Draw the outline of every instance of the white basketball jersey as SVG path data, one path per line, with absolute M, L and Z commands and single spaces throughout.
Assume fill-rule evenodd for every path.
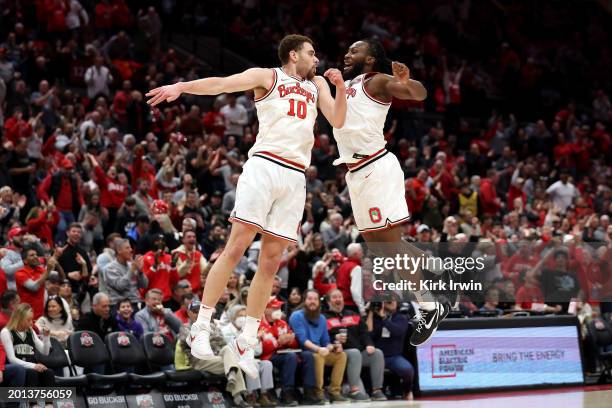
M 346 124 L 340 129 L 333 128 L 333 133 L 337 143 L 340 157 L 334 161 L 333 165 L 357 163 L 384 149 L 386 142 L 384 138 L 383 129 L 388 111 L 391 103 L 382 102 L 369 95 L 365 89 L 365 84 L 375 73 L 366 73 L 358 76 L 351 81 L 346 81 L 347 107 Z
M 270 90 L 262 97 L 255 100 L 259 125 L 259 131 L 254 145 L 249 152 L 249 158 L 254 154 L 265 154 L 278 160 L 289 161 L 304 167 L 309 167 L 312 149 L 314 142 L 314 126 L 317 115 L 317 107 L 318 91 L 316 85 L 311 80 L 304 80 L 286 74 L 282 68 L 273 68 L 274 74 L 274 83 Z

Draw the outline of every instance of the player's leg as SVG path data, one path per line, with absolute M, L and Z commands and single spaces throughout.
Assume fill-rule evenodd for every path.
M 412 333 L 410 341 L 412 345 L 417 346 L 424 343 L 435 333 L 440 322 L 447 316 L 450 311 L 451 307 L 450 303 L 446 301 L 442 302 L 435 298 L 433 294 L 428 290 L 418 290 L 413 292 L 420 307 L 420 317 L 417 325 Z M 401 225 L 395 225 L 385 229 L 363 233 L 363 236 L 367 243 L 371 251 L 379 256 L 394 257 L 398 254 L 407 254 L 411 257 L 420 257 L 427 256 L 421 249 L 405 241 L 401 237 Z M 419 287 L 419 281 L 424 278 L 422 268 L 415 271 L 400 271 L 400 278 L 414 282 Z
M 234 222 L 226 246 L 210 270 L 205 284 L 202 296 L 202 304 L 196 322 L 192 325 L 188 342 L 191 348 L 191 354 L 200 359 L 204 359 L 214 354 L 210 345 L 210 321 L 215 310 L 215 306 L 222 294 L 227 284 L 230 275 L 254 239 L 258 231 L 256 227 L 238 222 Z
M 364 174 L 347 177 L 347 182 L 351 196 L 355 218 L 370 251 L 377 256 L 394 258 L 398 254 L 417 258 L 426 256 L 424 251 L 402 239 L 401 223 L 409 218 L 409 213 L 405 197 L 405 188 L 404 175 L 400 165 L 395 156 L 389 154 L 373 164 L 371 169 L 365 168 L 361 170 Z M 414 346 L 421 344 L 431 337 L 437 329 L 437 325 L 450 312 L 450 304 L 438 302 L 429 290 L 413 292 L 421 308 L 421 318 L 411 337 L 411 342 Z M 424 278 L 422 269 L 414 271 L 399 270 L 399 277 L 415 283 L 418 288 L 420 280 Z M 351 187 L 355 193 L 351 192 Z
M 232 345 L 238 356 L 241 369 L 249 376 L 254 378 L 258 375 L 256 363 L 254 359 L 254 348 L 257 343 L 257 335 L 261 320 L 266 306 L 269 301 L 275 276 L 279 268 L 283 251 L 291 242 L 285 239 L 279 238 L 269 234 L 264 233 L 262 237 L 261 250 L 259 255 L 257 271 L 250 285 L 247 301 L 247 312 L 246 321 L 241 333 L 236 339 Z

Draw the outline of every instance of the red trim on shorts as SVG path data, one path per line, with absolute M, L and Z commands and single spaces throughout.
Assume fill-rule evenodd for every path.
M 386 150 L 387 149 L 383 148 L 371 155 L 362 159 L 355 163 L 347 163 L 347 168 L 348 166 L 349 170 L 353 170 L 360 166 L 366 162 L 374 158 L 382 153 L 386 151 Z
M 370 228 L 362 229 L 364 230 L 359 229 L 360 234 L 361 233 L 365 233 L 373 231 L 380 231 L 384 230 L 400 225 L 409 221 L 410 217 L 410 215 L 408 215 L 408 216 L 396 221 L 391 222 L 387 218 L 385 225 L 383 226 Z
M 254 98 L 254 102 L 259 102 L 266 98 L 272 93 L 276 86 L 278 80 L 278 76 L 276 70 L 277 69 L 272 69 L 272 70 L 274 74 L 274 81 L 272 87 L 267 91 L 265 95 L 259 98 L 255 99 Z
M 261 234 L 265 234 L 269 235 L 288 241 L 292 243 L 297 243 L 297 240 L 289 238 L 279 234 L 266 230 L 258 224 L 235 216 L 231 216 L 228 220 L 230 222 L 236 222 L 241 223 L 245 225 L 253 226 L 257 227 L 260 231 Z
M 301 171 L 305 171 L 306 167 L 298 163 L 281 157 L 275 154 L 265 151 L 258 151 L 257 154 L 263 154 L 275 159 L 278 160 L 295 167 L 301 170 Z

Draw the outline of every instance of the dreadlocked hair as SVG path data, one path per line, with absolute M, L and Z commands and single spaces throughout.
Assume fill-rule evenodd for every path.
M 385 49 L 382 44 L 378 39 L 374 38 L 363 39 L 362 41 L 368 44 L 369 50 L 370 55 L 375 58 L 376 62 L 374 67 L 376 71 L 388 74 L 392 74 L 391 60 L 387 58 Z

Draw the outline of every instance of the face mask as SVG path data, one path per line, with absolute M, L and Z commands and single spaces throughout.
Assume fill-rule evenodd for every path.
M 280 320 L 282 317 L 282 311 L 280 310 L 275 310 L 271 312 L 271 318 L 273 321 Z
M 246 317 L 245 316 L 241 316 L 236 319 L 234 324 L 238 329 L 242 329 L 246 321 Z

